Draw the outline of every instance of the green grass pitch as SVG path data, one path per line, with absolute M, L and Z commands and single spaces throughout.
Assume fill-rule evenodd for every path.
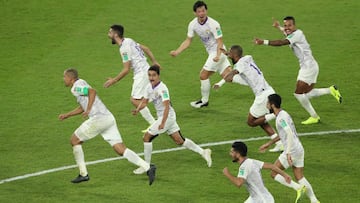
M 200 97 L 199 72 L 208 55 L 197 36 L 190 48 L 174 59 L 168 54 L 186 38 L 188 24 L 193 18 L 192 6 L 195 1 L 113 0 L 98 1 L 70 0 L 59 1 L 39 0 L 34 1 L 0 0 L 0 181 L 10 178 L 75 164 L 69 141 L 70 135 L 84 120 L 79 116 L 60 122 L 57 118 L 60 113 L 66 112 L 76 107 L 75 99 L 63 84 L 62 77 L 65 68 L 74 67 L 78 69 L 81 77 L 89 82 L 115 116 L 125 144 L 135 151 L 141 153 L 143 149 L 141 130 L 148 126 L 140 116 L 135 117 L 131 115 L 132 106 L 129 101 L 132 79 L 131 74 L 108 90 L 101 87 L 108 77 L 114 76 L 121 70 L 122 65 L 117 46 L 112 45 L 107 37 L 108 27 L 116 22 L 125 26 L 125 36 L 149 46 L 163 68 L 161 78 L 168 86 L 182 133 L 196 142 L 202 144 L 265 136 L 261 129 L 247 127 L 246 122 L 248 110 L 253 100 L 253 94 L 249 88 L 228 83 L 218 91 L 211 91 L 210 106 L 204 109 L 192 109 L 188 103 Z M 208 15 L 220 21 L 224 35 L 223 40 L 227 47 L 239 43 L 247 54 L 252 55 L 268 81 L 283 98 L 283 106 L 293 117 L 299 133 L 318 132 L 359 129 L 360 95 L 359 70 L 360 39 L 359 12 L 360 4 L 358 0 L 339 1 L 331 0 L 298 1 L 280 0 L 268 1 L 230 0 L 224 1 L 208 0 Z M 91 181 L 75 185 L 69 182 L 79 173 L 77 168 L 70 169 L 0 184 L 0 202 L 165 202 L 244 202 L 249 195 L 244 188 L 235 188 L 222 174 L 222 169 L 228 165 L 234 175 L 237 170 L 237 164 L 233 164 L 229 156 L 230 144 L 210 146 L 213 152 L 213 167 L 207 168 L 205 161 L 197 154 L 184 150 L 154 154 L 153 161 L 158 167 L 156 180 L 152 186 L 148 186 L 147 177 L 131 174 L 135 167 L 123 159 L 88 166 Z M 359 202 L 360 135 L 359 131 L 351 133 L 339 133 L 301 137 L 306 152 L 305 173 L 321 202 Z M 345 101 L 340 105 L 330 96 L 312 99 L 313 105 L 321 117 L 321 124 L 301 127 L 300 122 L 308 116 L 293 96 L 298 68 L 298 62 L 288 47 L 276 47 L 254 46 L 252 40 L 256 37 L 279 39 L 283 36 L 271 26 L 273 17 L 280 20 L 287 15 L 295 16 L 298 28 L 303 30 L 312 48 L 313 54 L 321 68 L 316 87 L 327 87 L 333 84 L 338 84 Z M 84 144 L 85 160 L 92 161 L 116 157 L 112 149 L 99 136 Z M 294 202 L 295 192 L 272 180 L 268 171 L 263 171 L 264 182 L 278 203 Z M 250 157 L 269 162 L 275 161 L 277 154 L 258 152 L 258 147 L 266 140 L 248 141 Z M 165 134 L 154 140 L 154 151 L 177 147 Z M 215 74 L 211 79 L 212 85 L 221 78 Z

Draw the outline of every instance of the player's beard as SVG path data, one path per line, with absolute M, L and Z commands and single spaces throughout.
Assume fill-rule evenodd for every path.
M 111 40 L 112 44 L 116 44 L 116 40 L 115 42 L 114 38 L 111 38 Z
M 274 112 L 273 108 L 270 108 L 269 111 L 270 113 L 274 113 Z
M 239 158 L 233 158 L 232 162 L 236 163 L 237 161 L 238 163 Z

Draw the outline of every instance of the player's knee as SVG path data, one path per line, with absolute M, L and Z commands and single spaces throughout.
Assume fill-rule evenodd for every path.
M 252 127 L 256 127 L 258 125 L 252 120 L 248 120 L 247 122 L 248 126 Z
M 70 144 L 73 146 L 78 145 L 82 143 L 78 137 L 74 134 L 73 134 L 70 140 Z
M 271 176 L 274 180 L 275 177 L 278 173 L 274 171 L 271 171 L 270 177 Z

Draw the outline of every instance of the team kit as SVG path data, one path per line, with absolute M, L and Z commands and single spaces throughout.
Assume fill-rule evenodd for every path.
M 287 187 L 294 189 L 295 193 L 295 202 L 299 202 L 303 197 L 307 196 L 311 203 L 320 203 L 315 194 L 313 187 L 304 175 L 304 149 L 297 134 L 295 125 L 290 114 L 281 108 L 282 101 L 280 96 L 272 85 L 267 82 L 260 68 L 256 63 L 253 56 L 244 54 L 243 48 L 239 45 L 233 45 L 227 50 L 223 42 L 223 33 L 219 22 L 207 15 L 207 4 L 202 1 L 198 1 L 193 4 L 194 19 L 189 22 L 186 38 L 178 47 L 168 53 L 172 57 L 177 57 L 190 46 L 194 37 L 198 35 L 206 50 L 208 56 L 199 74 L 200 82 L 200 97 L 190 102 L 191 108 L 206 108 L 210 105 L 209 98 L 211 89 L 217 89 L 227 83 L 236 83 L 250 88 L 255 96 L 253 103 L 249 109 L 247 124 L 251 127 L 260 126 L 271 139 L 260 147 L 261 152 L 267 151 L 280 153 L 278 158 L 273 164 L 247 157 L 247 145 L 242 142 L 235 142 L 231 145 L 229 154 L 233 162 L 239 164 L 239 171 L 233 176 L 226 166 L 223 170 L 224 176 L 237 187 L 244 185 L 249 193 L 246 203 L 268 203 L 275 202 L 274 198 L 265 186 L 261 176 L 261 169 L 270 169 L 271 176 L 274 180 Z M 71 137 L 71 143 L 75 161 L 79 169 L 79 175 L 70 182 L 75 184 L 91 180 L 85 162 L 82 144 L 98 135 L 102 136 L 105 141 L 109 143 L 116 153 L 138 167 L 132 172 L 137 175 L 146 174 L 151 186 L 156 179 L 156 165 L 151 162 L 151 156 L 153 148 L 152 142 L 161 134 L 167 133 L 174 143 L 196 153 L 202 157 L 208 167 L 212 167 L 211 149 L 201 147 L 189 138 L 182 135 L 177 120 L 177 114 L 171 103 L 171 96 L 169 88 L 160 78 L 161 72 L 161 66 L 148 46 L 138 43 L 132 38 L 125 37 L 123 25 L 116 24 L 109 27 L 108 36 L 112 44 L 119 46 L 119 52 L 122 59 L 123 68 L 116 76 L 108 78 L 104 83 L 104 88 L 108 88 L 118 82 L 131 72 L 133 73 L 133 81 L 131 93 L 131 102 L 134 107 L 132 115 L 140 114 L 149 125 L 143 131 L 144 158 L 142 158 L 124 144 L 114 116 L 108 109 L 88 82 L 79 78 L 79 72 L 74 68 L 69 68 L 64 71 L 63 77 L 65 85 L 75 97 L 79 106 L 73 110 L 59 115 L 59 119 L 63 120 L 76 115 L 82 115 L 86 120 L 76 129 Z M 257 45 L 270 46 L 289 46 L 299 62 L 299 68 L 294 95 L 305 111 L 309 113 L 309 117 L 300 123 L 304 125 L 312 125 L 320 122 L 320 117 L 311 104 L 310 99 L 324 95 L 332 95 L 338 104 L 342 104 L 342 97 L 336 84 L 321 88 L 315 88 L 319 71 L 318 63 L 313 56 L 308 42 L 302 30 L 296 28 L 294 16 L 285 16 L 282 25 L 275 19 L 272 26 L 284 35 L 283 39 L 272 40 L 256 38 L 253 43 Z M 221 80 L 211 85 L 210 78 L 215 72 L 221 76 Z M 294 180 L 284 171 L 291 167 L 294 176 Z M 151 102 L 157 114 L 153 115 L 148 107 Z M 275 119 L 275 128 L 268 123 Z M 273 145 L 272 149 L 268 148 Z

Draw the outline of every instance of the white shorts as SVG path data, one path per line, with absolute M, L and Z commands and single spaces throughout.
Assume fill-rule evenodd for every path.
M 210 54 L 209 55 L 203 67 L 203 69 L 207 70 L 208 71 L 217 72 L 220 74 L 222 74 L 227 67 L 231 66 L 230 63 L 227 58 L 224 54 L 221 54 L 220 59 L 218 62 L 214 62 L 213 59 L 215 56 L 216 58 L 216 52 Z
M 293 164 L 291 165 L 297 168 L 305 167 L 304 166 L 304 153 L 301 153 L 303 154 L 297 156 L 293 156 L 291 157 L 292 159 Z M 279 157 L 278 158 L 278 159 L 284 168 L 286 169 L 290 167 L 288 162 L 287 157 L 285 153 L 281 153 Z
M 252 116 L 256 118 L 258 118 L 265 115 L 269 113 L 269 111 L 267 108 L 268 96 L 275 93 L 275 92 L 271 87 L 270 89 L 263 91 L 260 95 L 256 96 L 254 101 L 249 111 Z
M 151 135 L 157 135 L 165 132 L 169 135 L 171 135 L 176 132 L 180 130 L 180 128 L 177 123 L 176 120 L 176 115 L 169 115 L 169 117 L 168 117 L 164 127 L 163 129 L 159 130 L 158 127 L 161 123 L 162 121 L 162 117 L 159 117 L 150 127 L 148 131 Z
M 300 67 L 297 78 L 298 82 L 299 80 L 305 82 L 310 85 L 313 84 L 315 84 L 317 82 L 317 78 L 319 73 L 319 67 L 316 61 L 314 59 L 313 61 L 309 61 L 304 63 L 305 64 L 300 65 Z
M 131 96 L 132 98 L 136 99 L 140 99 L 145 96 L 146 92 L 146 88 L 147 86 L 150 82 L 148 77 L 147 72 L 142 72 L 136 74 L 133 79 L 134 79 L 132 87 Z
M 119 131 L 117 127 L 116 121 L 113 115 L 107 115 L 105 116 L 91 117 L 81 124 L 79 128 L 76 129 L 74 133 L 80 140 L 84 142 L 93 138 L 99 134 L 101 134 L 101 135 L 105 141 L 106 141 L 112 146 L 118 143 L 122 143 L 122 139 Z
M 275 201 L 272 195 L 270 194 L 271 195 L 263 199 L 253 199 L 250 195 L 248 198 L 244 203 L 274 203 Z

